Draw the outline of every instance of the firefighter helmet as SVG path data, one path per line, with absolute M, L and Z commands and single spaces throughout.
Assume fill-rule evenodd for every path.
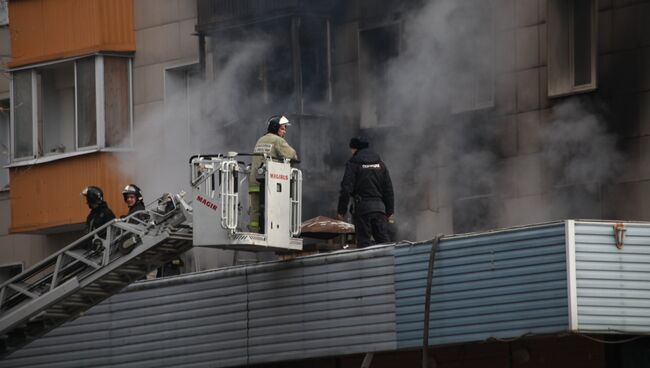
M 267 120 L 267 132 L 270 133 L 277 134 L 279 130 L 279 128 L 283 125 L 289 126 L 291 125 L 289 120 L 285 116 L 275 115 L 274 115 Z
M 104 201 L 103 195 L 103 191 L 99 187 L 95 186 L 89 186 L 85 188 L 82 190 L 81 195 L 85 196 L 88 204 L 90 205 L 99 204 Z
M 134 194 L 136 197 L 137 201 L 142 201 L 143 199 L 142 194 L 140 189 L 137 185 L 133 184 L 129 184 L 123 189 L 122 193 L 125 201 L 128 194 Z

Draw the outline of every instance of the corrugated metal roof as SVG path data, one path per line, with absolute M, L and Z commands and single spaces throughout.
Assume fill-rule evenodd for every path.
M 515 229 L 491 233 L 442 239 L 437 250 L 432 287 L 429 342 L 434 345 L 486 339 L 492 337 L 512 337 L 530 333 L 545 333 L 567 330 L 567 287 L 565 266 L 565 230 L 563 222 L 532 227 Z M 395 254 L 397 324 L 398 348 L 418 347 L 422 345 L 425 290 L 429 254 L 431 244 L 416 247 L 404 246 L 397 247 Z
M 393 246 L 386 246 L 373 249 L 308 257 L 288 262 L 275 262 L 243 267 L 237 267 L 136 284 L 92 309 L 84 316 L 55 330 L 2 361 L 2 367 L 77 367 L 100 366 L 141 367 L 221 367 L 347 353 L 351 354 L 395 349 Z
M 618 249 L 615 244 L 613 223 L 575 222 L 576 281 L 578 320 L 578 329 L 583 332 L 594 331 L 634 333 L 650 334 L 650 250 L 650 227 L 646 224 L 625 223 L 626 233 L 623 249 Z
M 422 336 L 427 267 L 431 242 L 409 245 L 388 245 L 224 269 L 137 283 L 90 310 L 86 315 L 57 329 L 1 362 L 2 367 L 76 367 L 99 366 L 142 367 L 224 367 L 420 347 Z M 445 238 L 439 244 L 434 271 L 431 305 L 430 344 L 436 345 L 538 334 L 565 332 L 569 330 L 569 290 L 573 280 L 567 280 L 567 270 L 571 270 L 572 227 L 559 222 L 513 229 Z M 578 311 L 581 330 L 604 330 L 612 329 L 643 333 L 650 333 L 650 291 L 647 273 L 649 259 L 650 225 L 629 225 L 624 251 L 616 251 L 609 224 L 596 225 L 576 223 L 575 237 Z

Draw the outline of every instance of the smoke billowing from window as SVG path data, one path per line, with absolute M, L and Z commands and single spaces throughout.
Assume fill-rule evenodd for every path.
M 522 72 L 507 57 L 514 59 L 515 38 L 503 40 L 514 29 L 503 29 L 504 5 L 510 2 L 474 0 L 429 0 L 419 8 L 403 12 L 399 21 L 391 20 L 387 26 L 358 30 L 360 52 L 350 56 L 360 64 L 352 68 L 332 68 L 333 104 L 328 102 L 321 77 L 309 85 L 317 89 L 297 98 L 294 60 L 288 27 L 270 24 L 264 32 L 245 32 L 211 37 L 208 64 L 209 81 L 200 82 L 196 71 L 167 70 L 169 82 L 176 76 L 177 89 L 166 86 L 166 102 L 142 105 L 136 121 L 136 152 L 122 164 L 135 174 L 135 181 L 144 189 L 147 200 L 163 192 L 189 190 L 187 158 L 193 153 L 249 152 L 257 138 L 265 132 L 264 121 L 272 114 L 286 114 L 300 122 L 289 128 L 288 140 L 298 151 L 304 176 L 305 219 L 319 214 L 334 215 L 339 183 L 348 154 L 347 142 L 358 126 L 389 166 L 396 193 L 398 238 L 415 240 L 430 237 L 437 233 L 455 233 L 573 217 L 601 217 L 600 187 L 616 175 L 621 157 L 596 99 L 570 97 L 551 101 L 547 110 L 540 110 L 540 86 L 516 82 Z M 322 49 L 303 47 L 302 61 L 313 60 L 313 66 L 302 73 L 323 72 Z M 533 90 L 537 100 L 527 107 L 520 98 Z M 318 32 L 317 36 L 300 38 L 300 42 L 322 42 Z M 511 86 L 505 100 L 499 87 Z M 344 52 L 341 44 L 334 46 L 336 52 Z M 310 96 L 319 96 L 320 101 L 309 101 Z M 354 87 L 358 70 L 359 88 Z
M 513 82 L 513 109 L 506 111 L 494 85 L 509 72 L 515 79 L 519 75 L 503 65 L 504 50 L 495 51 L 497 42 L 503 45 L 504 31 L 499 23 L 505 13 L 504 2 L 468 0 L 431 0 L 418 10 L 405 15 L 400 54 L 391 60 L 384 74 L 377 77 L 385 94 L 382 114 L 374 126 L 365 127 L 369 135 L 376 135 L 379 145 L 374 146 L 391 168 L 398 206 L 397 218 L 401 237 L 427 237 L 439 232 L 447 233 L 471 231 L 572 217 L 602 218 L 600 187 L 616 176 L 621 156 L 616 150 L 616 138 L 610 133 L 598 100 L 573 97 L 551 101 L 550 110 L 538 111 L 539 98 L 531 108 L 514 98 L 521 95 L 514 88 L 533 90 L 536 97 L 538 86 Z M 505 45 L 514 49 L 515 41 Z

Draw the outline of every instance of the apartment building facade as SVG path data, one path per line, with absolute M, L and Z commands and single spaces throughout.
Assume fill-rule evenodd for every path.
M 305 176 L 305 218 L 333 213 L 350 135 L 366 135 L 388 164 L 396 187 L 398 239 L 428 240 L 438 233 L 451 234 L 571 218 L 650 220 L 645 193 L 649 184 L 648 153 L 650 70 L 650 1 L 644 0 L 343 1 L 278 0 L 134 0 L 77 2 L 69 0 L 10 0 L 5 24 L 0 24 L 0 51 L 6 78 L 0 78 L 0 157 L 7 163 L 0 173 L 0 278 L 7 278 L 80 236 L 87 209 L 79 193 L 87 185 L 100 185 L 117 216 L 126 212 L 119 192 L 126 183 L 137 182 L 149 200 L 166 191 L 183 190 L 187 180 L 186 159 L 190 153 L 247 152 L 264 129 L 266 116 L 286 113 L 293 122 L 287 139 L 297 148 Z M 466 348 L 477 360 L 524 365 L 532 359 L 541 365 L 567 341 L 557 337 L 520 350 L 520 342 L 439 348 L 453 364 Z M 584 353 L 585 366 L 596 351 L 599 366 L 606 366 L 610 354 L 628 354 L 630 366 L 648 350 L 641 343 L 615 350 L 572 337 L 569 345 Z M 188 261 L 188 270 L 199 270 L 232 264 L 232 253 L 199 252 Z M 418 353 L 385 353 L 384 363 L 419 360 Z M 336 361 L 325 358 L 315 362 L 324 366 L 359 365 L 362 355 Z
M 488 2 L 402 1 L 252 1 L 244 3 L 223 0 L 86 2 L 83 8 L 64 0 L 9 1 L 7 23 L 0 30 L 7 78 L 0 80 L 3 111 L 2 132 L 3 157 L 0 228 L 0 264 L 16 272 L 79 237 L 87 210 L 79 192 L 87 185 L 100 185 L 116 215 L 125 213 L 119 189 L 131 181 L 139 184 L 150 201 L 162 192 L 181 190 L 186 184 L 185 160 L 188 154 L 233 150 L 246 153 L 263 130 L 266 117 L 277 112 L 288 115 L 294 123 L 287 138 L 297 148 L 305 176 L 305 218 L 333 213 L 350 135 L 366 134 L 391 168 L 397 194 L 399 239 L 428 239 L 436 233 L 457 233 L 567 218 L 611 218 L 647 220 L 650 216 L 643 204 L 649 174 L 646 163 L 648 43 L 646 17 L 650 11 L 649 1 L 618 1 L 496 0 Z M 216 262 L 192 266 L 201 269 L 233 263 L 231 254 L 221 254 Z

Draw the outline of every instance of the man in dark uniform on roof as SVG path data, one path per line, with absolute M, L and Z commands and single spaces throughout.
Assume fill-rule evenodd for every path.
M 369 144 L 364 138 L 356 137 L 350 140 L 349 146 L 352 152 L 352 156 L 346 165 L 345 173 L 342 181 L 338 205 L 338 219 L 344 219 L 350 199 L 352 199 L 354 204 L 351 210 L 355 227 L 358 249 L 372 245 L 371 236 L 377 244 L 390 242 L 388 227 L 388 219 L 394 212 L 394 194 L 391 180 L 388 170 L 378 154 L 368 148 Z

